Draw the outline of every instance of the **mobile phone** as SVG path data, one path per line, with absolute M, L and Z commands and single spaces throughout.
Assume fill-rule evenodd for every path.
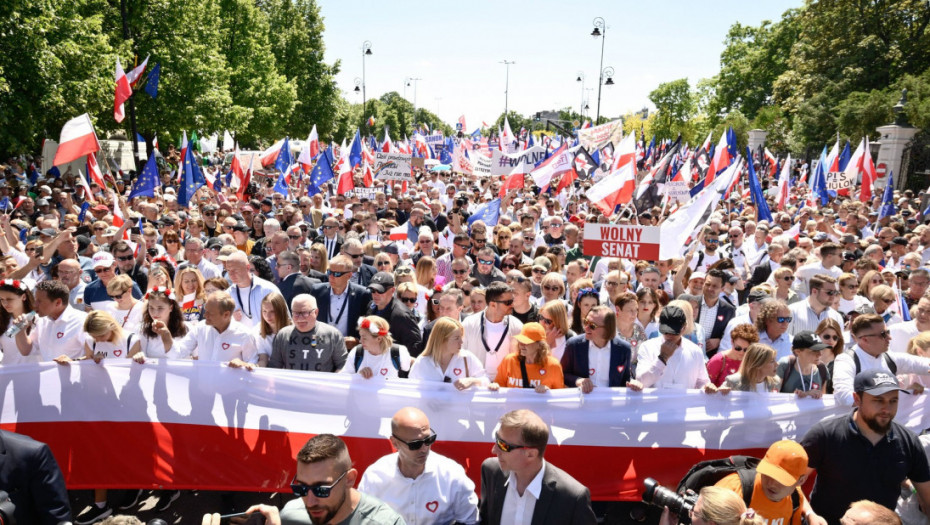
M 242 512 L 243 513 L 230 514 L 221 516 L 221 525 L 266 525 L 266 518 L 259 512 L 248 513 Z
M 140 235 L 141 233 L 141 231 L 139 227 L 135 226 L 130 228 L 130 231 L 132 235 Z

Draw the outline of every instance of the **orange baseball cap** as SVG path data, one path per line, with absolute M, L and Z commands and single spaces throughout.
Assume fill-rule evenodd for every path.
M 541 341 L 546 339 L 546 333 L 541 324 L 534 322 L 524 324 L 520 334 L 513 337 L 523 344 L 530 344 Z
M 802 476 L 806 474 L 808 467 L 808 455 L 802 446 L 796 442 L 789 440 L 782 440 L 771 445 L 755 470 L 760 473 L 768 476 L 785 486 L 795 485 Z

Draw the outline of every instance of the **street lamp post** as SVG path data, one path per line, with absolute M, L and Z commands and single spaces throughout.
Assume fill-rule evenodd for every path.
M 583 119 L 585 99 L 584 101 L 585 89 L 584 85 L 585 80 L 585 76 L 583 72 L 579 71 L 576 81 L 581 82 L 581 94 L 580 113 Z
M 417 97 L 417 82 L 423 78 L 420 78 L 409 77 L 405 79 L 405 88 L 410 86 L 412 81 L 414 87 L 413 106 L 413 126 L 416 127 L 416 119 Z
M 372 55 L 371 49 L 372 45 L 370 41 L 367 40 L 363 42 L 362 49 L 362 53 L 363 71 L 361 87 L 362 88 L 363 104 L 363 120 L 366 124 L 365 125 L 367 128 L 367 116 L 367 102 L 365 78 L 365 61 L 366 55 Z
M 500 62 L 506 66 L 505 89 L 505 119 L 508 112 L 509 104 L 509 66 L 516 63 L 514 61 L 504 60 Z
M 598 94 L 597 115 L 595 122 L 595 126 L 598 123 L 600 115 L 601 87 L 604 83 L 603 67 L 604 49 L 604 45 L 606 38 L 606 23 L 604 18 L 600 17 L 596 17 L 593 21 L 594 29 L 591 34 L 593 37 L 601 37 L 602 43 L 599 72 L 600 70 L 601 74 L 599 80 Z

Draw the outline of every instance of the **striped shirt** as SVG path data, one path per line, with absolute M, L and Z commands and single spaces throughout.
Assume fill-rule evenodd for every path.
M 788 333 L 793 336 L 802 331 L 815 331 L 820 322 L 829 317 L 837 321 L 842 327 L 844 322 L 841 314 L 832 308 L 827 308 L 818 315 L 810 306 L 810 299 L 793 303 L 788 307 L 793 319 L 790 325 Z

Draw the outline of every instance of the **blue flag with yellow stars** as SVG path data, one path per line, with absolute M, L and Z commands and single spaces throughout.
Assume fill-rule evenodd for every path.
M 474 214 L 469 217 L 467 221 L 470 227 L 475 221 L 481 220 L 488 226 L 493 226 L 498 223 L 500 216 L 501 198 L 497 198 L 486 203 L 477 209 Z
M 151 155 L 138 178 L 134 182 L 128 198 L 130 200 L 136 197 L 155 197 L 155 190 L 159 185 L 159 175 L 155 155 Z
M 193 196 L 199 188 L 206 184 L 206 180 L 200 169 L 193 155 L 193 146 L 189 141 L 183 161 L 182 171 L 182 180 L 178 190 L 178 204 L 182 207 L 188 207 Z

